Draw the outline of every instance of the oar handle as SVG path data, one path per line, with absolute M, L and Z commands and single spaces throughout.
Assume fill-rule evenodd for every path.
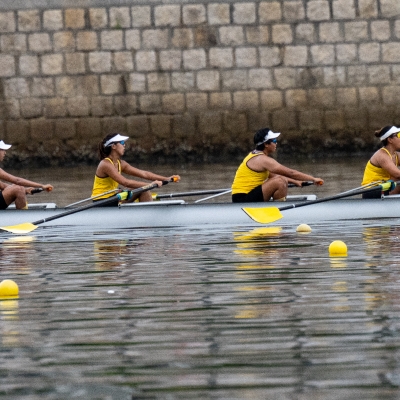
M 314 185 L 314 182 L 312 181 L 303 181 L 301 185 L 301 187 L 310 186 L 310 185 Z M 288 186 L 289 187 L 296 187 L 298 186 L 293 183 L 289 183 Z
M 43 191 L 43 188 L 34 188 L 33 190 L 32 188 L 31 194 L 39 193 Z

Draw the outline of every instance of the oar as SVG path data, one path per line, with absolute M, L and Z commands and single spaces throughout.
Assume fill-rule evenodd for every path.
M 279 220 L 283 217 L 281 211 L 315 204 L 352 196 L 369 193 L 377 190 L 380 185 L 382 191 L 393 190 L 393 184 L 395 187 L 396 183 L 392 181 L 389 181 L 376 186 L 372 188 L 354 191 L 349 191 L 332 196 L 314 200 L 284 206 L 280 207 L 267 207 L 257 208 L 247 207 L 243 207 L 242 210 L 246 213 L 255 221 L 259 223 L 266 224 Z
M 129 191 L 125 191 L 117 194 L 106 199 L 102 200 L 66 211 L 31 223 L 28 222 L 12 226 L 0 227 L 1 230 L 4 230 L 12 233 L 21 234 L 29 233 L 37 228 L 37 225 L 60 218 L 79 212 L 92 208 L 97 207 L 104 206 L 113 202 L 117 199 L 120 200 L 125 200 L 132 195 L 140 194 L 141 193 L 152 189 L 159 186 L 155 183 L 154 183 Z M 170 181 L 163 181 L 163 185 L 167 184 Z
M 99 198 L 105 195 L 119 191 L 122 191 L 122 189 L 116 188 L 118 189 L 113 189 L 98 195 L 87 198 L 70 204 L 64 207 L 65 208 L 69 208 L 76 205 L 86 202 L 90 200 L 95 200 L 93 199 Z
M 209 190 L 196 191 L 186 192 L 177 193 L 163 194 L 154 194 L 153 196 L 153 200 L 168 198 L 180 197 L 193 196 L 205 195 L 219 193 L 224 192 L 231 189 L 211 189 Z

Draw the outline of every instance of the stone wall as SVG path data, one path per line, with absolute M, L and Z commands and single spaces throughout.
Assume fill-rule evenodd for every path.
M 373 130 L 388 124 L 400 124 L 399 100 L 400 96 L 400 0 L 270 0 L 266 1 L 202 0 L 54 0 L 50 2 L 43 0 L 13 0 L 0 3 L 0 137 L 13 144 L 12 159 L 58 163 L 96 160 L 96 144 L 106 134 L 116 130 L 131 136 L 130 154 L 144 159 L 151 155 L 160 160 L 175 156 L 185 159 L 208 159 L 214 156 L 232 157 L 250 149 L 254 130 L 266 126 L 283 133 L 281 150 L 298 154 L 370 151 L 375 145 Z

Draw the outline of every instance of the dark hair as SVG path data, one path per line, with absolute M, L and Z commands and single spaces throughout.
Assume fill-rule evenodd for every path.
M 375 131 L 374 135 L 378 138 L 382 137 L 382 136 L 392 128 L 392 124 L 391 126 L 386 126 L 376 131 Z M 389 138 L 387 138 L 382 141 L 382 143 L 385 147 L 387 144 L 387 139 Z
M 271 129 L 267 127 L 259 130 L 255 133 L 254 138 L 255 149 L 258 150 L 263 150 L 265 146 L 265 143 L 263 142 L 265 137 Z M 257 145 L 257 143 L 260 143 L 261 141 L 262 143 Z
M 116 133 L 111 133 L 104 137 L 103 139 L 99 144 L 98 149 L 98 153 L 100 160 L 102 160 L 110 155 L 112 148 L 113 147 L 109 146 L 105 147 L 104 144 L 109 140 L 118 134 Z

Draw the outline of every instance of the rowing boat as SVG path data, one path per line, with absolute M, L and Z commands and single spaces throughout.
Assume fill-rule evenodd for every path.
M 237 227 L 262 225 L 254 220 L 243 210 L 250 204 L 232 203 L 188 203 L 183 200 L 167 200 L 142 203 L 125 204 L 119 207 L 95 207 L 51 221 L 46 222 L 41 226 L 65 226 L 84 227 L 92 229 L 112 229 L 186 227 L 200 228 L 216 225 Z M 283 218 L 268 224 L 278 226 L 303 223 L 307 224 L 353 220 L 387 219 L 400 218 L 400 196 L 391 196 L 380 199 L 365 199 L 357 198 L 333 200 L 328 203 L 314 203 L 315 196 L 306 197 L 310 203 L 309 207 L 293 208 L 282 211 Z M 0 212 L 0 218 L 2 226 L 19 224 L 29 221 L 34 221 L 48 218 L 67 211 L 63 208 L 57 208 L 54 203 L 45 203 L 41 204 L 31 204 L 29 210 L 22 210 L 8 209 Z M 299 199 L 293 199 L 288 202 L 260 203 L 252 203 L 251 207 L 268 211 L 277 207 L 286 206 L 292 201 L 294 205 L 299 201 L 303 201 L 304 197 L 300 195 Z

